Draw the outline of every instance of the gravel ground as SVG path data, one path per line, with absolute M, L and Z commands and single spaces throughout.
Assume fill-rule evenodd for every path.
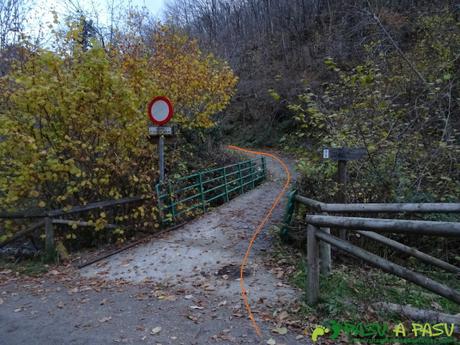
M 191 222 L 181 228 L 78 271 L 72 268 L 57 267 L 41 278 L 26 278 L 7 271 L 0 272 L 0 344 L 184 344 L 266 344 L 271 338 L 277 344 L 309 344 L 298 324 L 287 321 L 302 293 L 285 282 L 283 265 L 274 265 L 270 255 L 273 241 L 266 229 L 257 240 L 250 257 L 245 279 L 245 284 L 255 317 L 264 335 L 260 338 L 255 334 L 241 301 L 239 274 L 239 267 L 252 233 L 281 189 L 284 176 L 279 165 L 269 160 L 270 180 L 254 190 L 243 195 Z M 284 205 L 280 205 L 274 213 L 272 223 L 281 220 Z M 286 335 L 274 334 L 273 329 L 289 325 Z

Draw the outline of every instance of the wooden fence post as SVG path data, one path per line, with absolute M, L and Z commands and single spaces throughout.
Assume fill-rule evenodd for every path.
M 331 245 L 323 241 L 320 241 L 320 270 L 321 274 L 328 276 L 331 272 L 332 264 Z M 331 234 L 331 229 L 328 227 L 322 227 L 321 230 L 329 234 Z M 322 214 L 327 216 L 328 214 L 326 212 L 322 212 Z
M 48 259 L 52 259 L 54 257 L 55 253 L 54 231 L 53 227 L 52 218 L 46 216 L 45 221 L 45 248 Z
M 317 303 L 319 298 L 319 265 L 318 240 L 316 235 L 318 228 L 308 223 L 307 230 L 307 264 L 308 270 L 307 277 L 308 281 L 307 288 L 307 302 L 309 305 L 313 305 Z
M 329 275 L 331 272 L 332 264 L 331 245 L 323 241 L 320 241 L 319 245 L 320 249 L 320 270 L 321 274 L 325 275 Z M 326 233 L 330 234 L 331 232 L 330 228 L 319 228 Z
M 347 201 L 347 192 L 346 194 L 347 186 L 347 161 L 343 160 L 339 160 L 338 163 L 338 181 L 339 185 L 338 200 L 339 203 L 346 203 Z M 343 240 L 347 240 L 347 230 L 341 228 L 339 229 L 340 237 Z

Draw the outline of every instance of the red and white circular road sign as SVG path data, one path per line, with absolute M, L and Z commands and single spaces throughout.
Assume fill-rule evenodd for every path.
M 150 119 L 155 125 L 160 126 L 165 124 L 170 121 L 173 115 L 174 109 L 173 111 L 173 106 L 171 102 L 167 97 L 163 96 L 159 96 L 152 99 L 149 103 L 147 108 L 147 112 Z

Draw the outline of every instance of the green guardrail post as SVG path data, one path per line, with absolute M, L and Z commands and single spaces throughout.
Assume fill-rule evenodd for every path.
M 241 169 L 241 165 L 242 164 L 238 163 L 238 167 L 239 179 L 240 189 L 240 193 L 243 194 L 243 182 Z
M 176 212 L 175 208 L 175 204 L 174 193 L 171 182 L 169 180 L 168 183 L 168 192 L 170 199 L 171 204 L 171 208 L 172 218 L 175 219 Z
M 160 185 L 158 182 L 155 187 L 157 195 L 157 202 L 159 214 L 160 222 L 162 223 L 164 222 L 163 211 L 161 199 L 161 194 Z
M 283 225 L 280 231 L 280 236 L 283 241 L 287 241 L 290 237 L 289 232 L 289 227 L 292 222 L 292 219 L 294 215 L 296 206 L 295 197 L 297 193 L 297 190 L 293 189 L 288 194 L 288 198 L 283 219 Z
M 202 174 L 200 171 L 199 176 L 199 184 L 201 199 L 203 212 L 205 212 L 206 211 L 205 198 L 203 187 L 203 181 Z
M 253 190 L 255 187 L 255 180 L 254 171 L 255 173 L 254 168 L 254 162 L 252 161 L 250 161 L 250 168 L 251 182 L 251 186 Z
M 262 156 L 261 159 L 262 169 L 262 173 L 263 179 L 266 179 L 266 160 L 264 156 Z
M 226 167 L 224 167 L 223 170 L 224 179 L 225 191 L 225 199 L 227 203 L 229 200 L 228 186 L 227 181 Z

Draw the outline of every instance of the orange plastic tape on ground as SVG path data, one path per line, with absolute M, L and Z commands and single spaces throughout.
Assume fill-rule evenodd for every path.
M 270 218 L 274 210 L 280 202 L 282 197 L 288 191 L 291 180 L 291 174 L 286 164 L 278 157 L 269 153 L 245 149 L 235 146 L 229 145 L 227 149 L 235 150 L 251 154 L 261 155 L 269 157 L 277 161 L 283 168 L 286 174 L 286 179 L 283 187 L 273 202 L 270 208 L 267 212 L 264 217 L 255 230 L 251 238 L 240 268 L 240 286 L 243 300 L 248 313 L 248 315 L 258 336 L 262 336 L 261 331 L 255 319 L 248 301 L 247 293 L 244 284 L 244 270 L 249 258 L 249 256 L 255 241 L 262 230 Z

